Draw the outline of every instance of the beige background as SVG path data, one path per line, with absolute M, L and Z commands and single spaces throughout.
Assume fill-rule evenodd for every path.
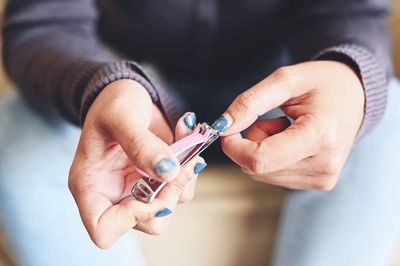
M 143 247 L 143 251 L 151 266 L 165 265 L 186 266 L 205 266 L 264 265 L 269 258 L 279 215 L 280 207 L 285 194 L 285 190 L 252 181 L 242 174 L 239 169 L 231 166 L 210 166 L 202 174 L 197 186 L 195 199 L 190 203 L 178 208 L 167 234 L 160 237 L 154 237 L 138 233 L 138 235 Z M 394 13 L 390 25 L 395 46 L 393 56 L 396 67 L 396 75 L 400 78 L 400 0 L 394 0 Z M 12 265 L 10 252 L 4 242 L 0 241 L 0 265 Z M 10 86 L 4 75 L 0 64 L 0 97 L 6 93 Z M 391 265 L 400 265 L 400 253 Z M 0 0 L 0 12 L 2 12 L 2 6 L 5 0 Z M 155 252 L 159 256 L 154 256 Z

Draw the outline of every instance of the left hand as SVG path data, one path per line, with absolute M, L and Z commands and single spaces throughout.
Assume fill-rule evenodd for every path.
M 347 158 L 363 119 L 365 98 L 362 84 L 356 73 L 350 67 L 343 63 L 335 61 L 311 61 L 281 68 L 248 90 L 239 95 L 223 115 L 228 122 L 228 128 L 225 132 L 221 133 L 223 150 L 229 157 L 242 167 L 243 171 L 255 179 L 267 183 L 294 189 L 330 190 L 334 187 L 338 179 L 342 168 Z M 286 117 L 256 122 L 256 118 L 279 106 L 287 115 L 295 120 L 291 126 Z M 240 132 L 249 127 L 246 138 L 241 138 Z
M 156 235 L 165 233 L 172 215 L 164 216 L 175 209 L 177 204 L 189 201 L 193 195 L 197 176 L 195 172 L 196 163 L 205 161 L 200 157 L 196 157 L 182 168 L 177 166 L 171 171 L 166 171 L 160 176 L 156 171 L 153 162 L 157 163 L 157 156 L 162 155 L 178 162 L 176 157 L 168 146 L 172 141 L 174 135 L 160 109 L 152 102 L 147 90 L 136 81 L 122 79 L 113 82 L 106 86 L 96 98 L 89 110 L 84 123 L 79 143 L 69 175 L 69 188 L 77 204 L 83 222 L 93 242 L 100 248 L 109 248 L 123 235 L 133 228 L 146 233 Z M 167 182 L 152 203 L 146 204 L 135 199 L 131 194 L 131 189 L 142 176 L 136 171 L 136 167 L 143 169 L 157 180 Z M 178 140 L 193 132 L 185 123 L 185 117 L 181 117 L 175 129 L 175 138 Z M 193 125 L 196 121 L 192 119 Z

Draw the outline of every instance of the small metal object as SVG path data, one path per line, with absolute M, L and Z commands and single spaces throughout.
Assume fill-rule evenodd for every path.
M 170 147 L 177 157 L 182 168 L 186 164 L 192 159 L 203 151 L 215 141 L 219 136 L 219 132 L 204 122 L 204 123 L 197 125 L 192 134 L 187 136 L 176 142 L 170 145 Z M 156 196 L 159 191 L 165 186 L 166 182 L 159 182 L 154 179 L 141 169 L 137 169 L 138 172 L 144 176 L 133 186 L 131 193 L 138 200 L 146 203 L 150 203 Z

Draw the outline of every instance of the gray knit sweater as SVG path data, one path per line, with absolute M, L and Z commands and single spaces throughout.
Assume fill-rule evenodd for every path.
M 333 59 L 347 63 L 358 73 L 364 86 L 366 98 L 365 115 L 358 137 L 365 136 L 373 129 L 382 117 L 385 109 L 388 81 L 391 75 L 390 44 L 387 23 L 390 8 L 388 0 L 270 0 L 263 1 L 251 0 L 224 1 L 220 0 L 183 0 L 177 1 L 149 0 L 14 0 L 8 3 L 3 31 L 3 56 L 6 69 L 9 75 L 26 97 L 41 104 L 49 104 L 71 122 L 82 125 L 89 107 L 100 91 L 109 83 L 119 79 L 126 78 L 138 81 L 148 90 L 153 100 L 162 110 L 173 127 L 176 122 L 178 115 L 171 98 L 135 61 L 151 61 L 163 68 L 170 78 L 222 80 L 239 75 L 255 65 L 261 65 L 275 54 L 285 51 L 289 51 L 290 63 L 314 59 Z M 116 57 L 104 48 L 105 42 L 122 56 Z

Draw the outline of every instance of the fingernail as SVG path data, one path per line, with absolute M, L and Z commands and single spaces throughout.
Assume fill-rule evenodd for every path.
M 161 177 L 163 174 L 168 173 L 172 171 L 176 165 L 171 159 L 167 158 L 163 158 L 157 163 L 155 167 L 155 171 L 157 174 L 157 175 Z
M 185 124 L 189 129 L 194 130 L 196 122 L 196 116 L 194 112 L 192 112 L 188 114 L 184 119 Z
M 224 132 L 228 127 L 228 121 L 224 116 L 220 116 L 220 117 L 216 119 L 212 125 L 211 125 L 212 127 L 220 132 Z
M 207 165 L 206 163 L 202 163 L 200 162 L 196 164 L 194 168 L 194 174 L 197 174 L 203 170 Z
M 163 217 L 168 215 L 172 213 L 172 212 L 169 208 L 165 208 L 159 211 L 155 214 L 155 217 Z

